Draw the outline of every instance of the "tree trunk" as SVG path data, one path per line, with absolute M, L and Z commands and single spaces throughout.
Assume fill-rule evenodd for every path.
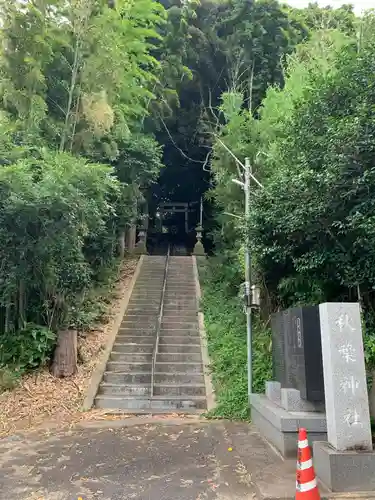
M 63 330 L 58 332 L 57 346 L 55 350 L 53 362 L 51 368 L 52 375 L 59 378 L 73 376 L 77 371 L 77 330 Z
M 61 135 L 59 152 L 63 152 L 65 148 L 65 144 L 68 130 L 69 126 L 69 121 L 71 113 L 74 93 L 75 88 L 78 75 L 79 64 L 80 46 L 80 41 L 78 38 L 75 45 L 74 58 L 71 78 L 68 96 L 68 100 L 67 107 L 65 115 L 65 121 L 63 129 Z

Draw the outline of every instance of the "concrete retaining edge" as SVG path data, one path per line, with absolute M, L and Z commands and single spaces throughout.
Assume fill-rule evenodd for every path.
M 106 366 L 112 350 L 114 342 L 126 311 L 133 289 L 141 269 L 144 257 L 142 254 L 139 259 L 134 273 L 128 288 L 127 288 L 120 304 L 120 309 L 112 326 L 112 329 L 107 340 L 106 346 L 96 366 L 93 371 L 91 378 L 82 407 L 82 411 L 88 411 L 93 407 L 95 398 L 104 374 Z
M 198 268 L 197 263 L 196 256 L 192 256 L 194 276 L 195 280 L 197 304 L 198 316 L 198 325 L 199 329 L 202 359 L 204 377 L 206 392 L 207 406 L 207 410 L 210 411 L 216 407 L 215 395 L 210 372 L 210 361 L 207 344 L 207 339 L 204 324 L 204 314 L 200 311 L 201 289 L 200 285 Z

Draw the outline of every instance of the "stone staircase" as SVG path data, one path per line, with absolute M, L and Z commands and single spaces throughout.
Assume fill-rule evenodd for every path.
M 206 399 L 197 311 L 197 303 L 193 261 L 191 257 L 174 257 L 144 256 L 143 263 L 109 359 L 95 402 L 96 407 L 135 413 L 148 412 L 202 412 L 206 407 Z

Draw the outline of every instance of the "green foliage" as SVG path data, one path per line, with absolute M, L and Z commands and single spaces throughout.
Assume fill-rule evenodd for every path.
M 363 314 L 366 363 L 369 371 L 373 370 L 375 357 L 374 328 L 375 300 L 373 198 L 375 135 L 373 112 L 375 104 L 374 63 L 375 58 L 374 29 L 374 14 L 368 13 L 358 24 L 349 7 L 333 11 L 312 5 L 305 11 L 298 11 L 301 31 L 307 26 L 308 39 L 286 58 L 286 67 L 278 84 L 269 87 L 256 113 L 248 108 L 247 95 L 240 86 L 222 94 L 219 118 L 220 124 L 211 165 L 214 181 L 208 196 L 218 209 L 215 243 L 221 257 L 221 268 L 212 269 L 215 275 L 205 293 L 204 302 L 215 379 L 219 393 L 219 411 L 228 416 L 232 412 L 240 417 L 244 415 L 246 398 L 244 337 L 245 323 L 234 293 L 243 279 L 243 246 L 246 234 L 250 236 L 252 256 L 252 280 L 262 285 L 264 298 L 260 315 L 268 325 L 269 314 L 279 308 L 329 301 L 361 301 Z M 223 142 L 242 163 L 246 157 L 250 158 L 253 173 L 264 185 L 263 190 L 251 181 L 251 211 L 248 224 L 241 218 L 231 218 L 224 211 L 242 216 L 244 209 L 243 191 L 230 180 L 243 174 Z M 254 354 L 254 378 L 258 381 L 270 376 L 270 337 L 263 326 L 256 336 Z M 240 364 L 234 369 L 239 379 L 227 368 L 236 365 L 238 359 Z M 262 383 L 255 382 L 255 390 L 263 391 Z M 314 33 L 308 31 L 318 26 L 321 30 Z M 360 27 L 356 36 L 356 23 Z
M 23 373 L 43 365 L 49 360 L 56 341 L 56 335 L 48 328 L 32 324 L 27 324 L 24 328 L 16 332 L 0 335 L 0 367 L 16 372 Z M 4 371 L 3 377 L 6 376 Z
M 278 133 L 274 142 L 275 156 L 271 159 L 273 166 L 278 162 L 279 168 L 273 170 L 264 192 L 260 193 L 254 209 L 253 239 L 254 251 L 261 257 L 258 262 L 267 273 L 267 277 L 272 274 L 273 283 L 285 304 L 308 301 L 311 297 L 332 300 L 351 292 L 355 298 L 358 286 L 366 304 L 371 303 L 371 291 L 375 285 L 374 277 L 373 232 L 372 225 L 373 201 L 368 195 L 373 181 L 372 162 L 373 140 L 374 134 L 371 111 L 374 100 L 372 86 L 374 46 L 370 41 L 359 54 L 350 46 L 342 48 L 337 56 L 335 71 L 316 75 L 293 111 L 290 121 L 284 124 L 284 137 Z
M 109 266 L 101 267 L 101 271 L 97 278 L 97 283 L 82 295 L 79 303 L 74 303 L 70 304 L 69 314 L 70 320 L 70 325 L 82 333 L 96 328 L 98 324 L 105 322 L 107 315 L 109 306 L 113 297 L 113 288 L 118 276 L 119 270 L 121 264 L 118 259 L 114 259 Z
M 241 302 L 233 290 L 228 290 L 226 284 L 230 265 L 227 261 L 224 268 L 222 260 L 216 261 L 215 259 L 210 261 L 207 268 L 200 268 L 201 281 L 203 285 L 203 296 L 202 305 L 205 316 L 205 325 L 211 362 L 211 367 L 217 403 L 216 407 L 210 416 L 231 419 L 249 419 L 249 412 L 247 382 L 247 374 L 246 321 Z M 261 321 L 255 320 L 253 331 L 253 392 L 264 392 L 265 381 L 271 379 L 271 343 L 270 332 L 262 326 Z
M 128 184 L 135 184 L 144 189 L 148 187 L 156 181 L 162 167 L 162 148 L 152 136 L 144 134 L 132 134 L 121 142 L 119 155 L 114 163 L 118 179 L 122 182 Z
M 1 218 L 0 240 L 1 244 L 0 261 L 4 273 L 0 285 L 0 304 L 4 309 L 3 321 L 0 327 L 2 331 L 13 331 L 26 322 L 34 322 L 56 327 L 70 321 L 65 316 L 69 302 L 76 302 L 76 297 L 90 287 L 93 269 L 84 256 L 88 251 L 86 241 L 90 235 L 91 242 L 104 236 L 106 231 L 106 219 L 111 217 L 113 209 L 108 202 L 108 196 L 120 188 L 111 174 L 111 169 L 102 165 L 88 164 L 83 160 L 64 154 L 46 154 L 42 160 L 23 160 L 0 170 L 0 194 Z
M 118 1 L 113 9 L 106 0 L 37 0 L 33 2 L 10 2 L 0 0 L 2 50 L 0 54 L 0 136 L 1 167 L 0 172 L 0 262 L 2 273 L 0 281 L 0 337 L 5 341 L 1 365 L 11 365 L 22 372 L 46 361 L 52 347 L 46 344 L 44 333 L 66 327 L 85 328 L 97 320 L 104 311 L 103 298 L 97 295 L 98 283 L 103 283 L 103 275 L 112 265 L 116 256 L 119 236 L 127 225 L 135 222 L 144 193 L 156 178 L 161 167 L 161 148 L 150 134 L 144 134 L 143 123 L 149 112 L 163 68 L 153 52 L 164 43 L 160 32 L 167 21 L 164 7 L 156 0 Z M 29 352 L 22 341 L 31 336 Z M 41 325 L 32 329 L 25 329 L 28 324 Z M 159 88 L 158 98 L 164 94 Z
M 20 371 L 15 371 L 14 369 L 4 368 L 0 367 L 0 394 L 5 391 L 14 389 L 18 384 L 20 380 L 20 378 L 22 374 Z
M 357 20 L 351 4 L 343 5 L 337 8 L 333 8 L 330 6 L 322 7 L 316 2 L 312 3 L 309 3 L 308 7 L 301 9 L 291 9 L 291 14 L 307 31 L 324 30 L 334 29 L 351 36 L 355 34 Z
M 182 62 L 191 69 L 192 79 L 183 76 L 177 86 L 179 93 L 180 109 L 162 122 L 161 129 L 156 138 L 165 145 L 164 160 L 167 168 L 163 171 L 161 179 L 162 188 L 155 186 L 154 193 L 157 198 L 172 197 L 177 200 L 197 200 L 208 187 L 209 177 L 207 173 L 210 149 L 214 142 L 214 134 L 218 132 L 223 122 L 224 114 L 219 110 L 223 93 L 234 92 L 243 95 L 244 101 L 243 107 L 256 111 L 269 85 L 283 83 L 283 63 L 286 55 L 291 53 L 296 45 L 306 34 L 306 28 L 302 29 L 282 6 L 276 0 L 267 0 L 252 2 L 245 0 L 226 0 L 218 2 L 210 0 L 202 0 L 199 4 L 194 6 L 194 15 L 190 14 L 187 32 L 187 39 L 183 47 L 184 58 Z M 168 12 L 177 9 L 181 13 L 181 4 L 194 5 L 190 2 L 166 1 L 162 2 L 169 7 Z
M 236 165 L 222 146 L 224 141 L 240 160 L 249 157 L 256 177 L 262 181 L 264 190 L 252 183 L 252 200 L 248 228 L 242 219 L 229 220 L 224 214 L 219 217 L 227 253 L 238 254 L 244 237 L 249 231 L 252 251 L 253 279 L 263 285 L 264 296 L 268 299 L 263 305 L 263 317 L 280 307 L 329 301 L 361 301 L 364 320 L 366 360 L 369 370 L 374 366 L 375 269 L 373 212 L 374 154 L 374 128 L 373 109 L 375 105 L 374 82 L 374 15 L 369 13 L 361 22 L 358 37 L 348 36 L 354 32 L 347 24 L 343 33 L 326 29 L 313 35 L 310 40 L 297 47 L 295 53 L 289 57 L 284 85 L 269 88 L 255 120 L 241 106 L 228 107 L 228 103 L 237 101 L 238 94 L 223 94 L 224 124 L 221 128 L 212 165 L 216 183 L 210 194 L 221 209 L 239 214 L 243 213 L 243 193 L 229 181 L 236 173 Z M 248 134 L 243 134 L 243 123 L 248 123 Z M 238 257 L 233 264 L 240 270 Z

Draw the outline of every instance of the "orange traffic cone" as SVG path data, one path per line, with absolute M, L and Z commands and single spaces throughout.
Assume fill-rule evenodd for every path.
M 296 500 L 320 500 L 320 495 L 318 489 L 310 448 L 308 442 L 306 429 L 299 429 L 298 444 L 297 474 L 296 487 Z

